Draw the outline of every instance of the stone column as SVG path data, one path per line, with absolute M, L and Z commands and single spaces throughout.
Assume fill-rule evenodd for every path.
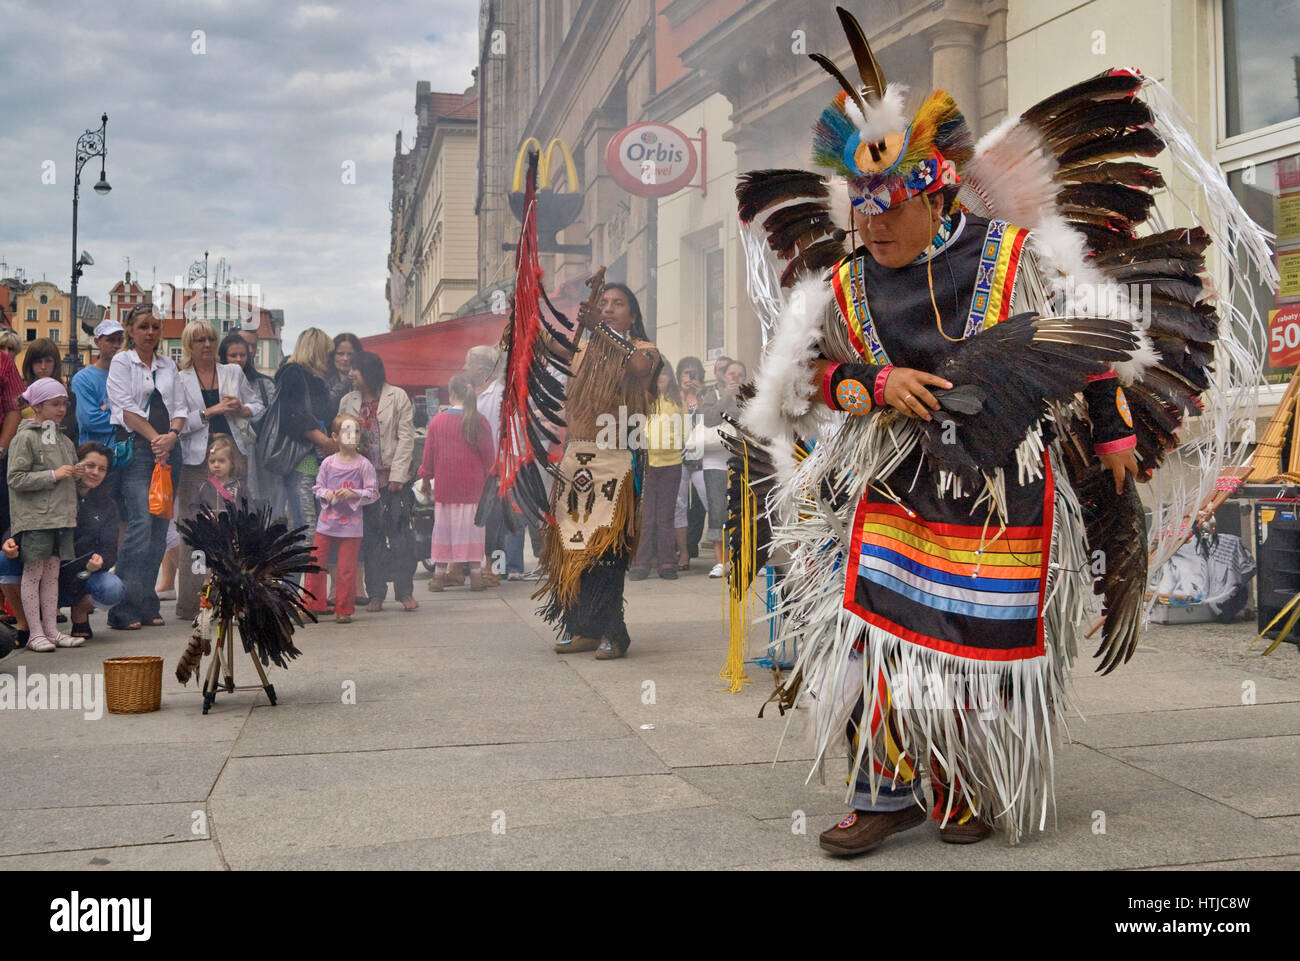
M 983 28 L 968 23 L 945 21 L 929 29 L 926 33 L 931 45 L 933 87 L 948 91 L 964 114 L 974 137 L 979 135 L 980 104 L 977 65 L 978 37 Z

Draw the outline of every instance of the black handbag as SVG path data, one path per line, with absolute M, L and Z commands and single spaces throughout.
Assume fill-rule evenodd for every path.
M 277 476 L 285 476 L 303 459 L 312 448 L 312 444 L 299 436 L 292 435 L 286 429 L 287 425 L 282 398 L 278 393 L 270 408 L 256 424 L 257 440 L 255 446 L 255 455 L 265 471 Z

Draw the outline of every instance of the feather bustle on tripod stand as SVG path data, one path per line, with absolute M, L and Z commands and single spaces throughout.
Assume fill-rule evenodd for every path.
M 218 512 L 203 507 L 195 518 L 179 521 L 178 530 L 190 548 L 200 551 L 209 575 L 202 608 L 195 622 L 196 633 L 177 667 L 177 677 L 184 684 L 203 654 L 212 651 L 214 657 L 204 689 L 204 714 L 208 711 L 216 694 L 218 666 L 224 666 L 226 691 L 234 691 L 232 645 L 236 626 L 244 649 L 252 659 L 263 689 L 273 705 L 277 699 L 263 667 L 270 663 L 282 668 L 301 653 L 292 642 L 295 629 L 317 619 L 303 604 L 304 588 L 288 579 L 291 575 L 318 572 L 304 526 L 291 530 L 285 520 L 272 521 L 269 506 L 255 510 L 243 499 Z M 210 647 L 215 625 L 217 648 Z

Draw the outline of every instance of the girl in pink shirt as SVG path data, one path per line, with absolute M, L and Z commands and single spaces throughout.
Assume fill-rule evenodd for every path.
M 428 588 L 434 592 L 444 590 L 448 563 L 466 562 L 469 566 L 471 590 L 482 590 L 484 586 L 481 567 L 485 543 L 485 530 L 474 524 L 476 509 L 494 459 L 494 446 L 490 424 L 476 409 L 476 392 L 464 374 L 452 378 L 449 385 L 450 398 L 455 406 L 436 415 L 429 424 L 419 475 L 423 491 L 428 495 L 430 478 L 434 481 L 432 493 L 436 508 L 431 550 L 435 571 Z
M 325 459 L 317 474 L 313 492 L 320 505 L 313 545 L 314 560 L 323 570 L 307 575 L 305 589 L 314 596 L 306 608 L 314 612 L 327 612 L 325 563 L 334 545 L 338 547 L 336 575 L 336 623 L 350 623 L 354 612 L 357 561 L 363 533 L 362 507 L 379 499 L 376 470 L 370 461 L 358 452 L 362 426 L 356 416 L 341 414 L 334 418 L 331 433 L 340 450 Z

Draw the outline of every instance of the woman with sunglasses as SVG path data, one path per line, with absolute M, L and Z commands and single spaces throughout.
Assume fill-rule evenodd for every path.
M 253 443 L 249 422 L 262 414 L 262 403 L 237 364 L 218 364 L 217 359 L 218 336 L 212 325 L 203 319 L 187 323 L 182 334 L 182 353 L 179 381 L 186 400 L 187 420 L 181 431 L 182 466 L 177 487 L 178 520 L 197 515 L 199 490 L 208 477 L 207 453 L 210 436 L 217 434 L 230 435 L 245 458 L 251 456 Z M 190 620 L 197 614 L 199 595 L 204 578 L 203 573 L 195 573 L 191 559 L 184 551 L 178 561 L 177 600 L 176 614 L 180 619 Z

